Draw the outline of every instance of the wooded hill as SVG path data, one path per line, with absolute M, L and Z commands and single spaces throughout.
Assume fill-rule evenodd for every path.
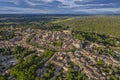
M 54 24 L 57 24 L 68 27 L 73 30 L 77 31 L 88 32 L 92 32 L 108 35 L 114 37 L 119 37 L 120 39 L 120 16 L 106 16 L 100 15 L 102 16 L 82 16 L 68 19 L 51 22 Z

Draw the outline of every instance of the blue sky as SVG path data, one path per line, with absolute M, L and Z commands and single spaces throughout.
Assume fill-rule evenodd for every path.
M 0 14 L 12 13 L 31 14 L 41 13 L 44 14 L 119 14 L 120 12 L 120 0 L 0 0 Z

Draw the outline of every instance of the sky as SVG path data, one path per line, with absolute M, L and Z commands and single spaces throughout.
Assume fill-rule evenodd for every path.
M 120 14 L 120 0 L 0 0 L 0 14 L 16 14 L 14 13 L 19 14 Z

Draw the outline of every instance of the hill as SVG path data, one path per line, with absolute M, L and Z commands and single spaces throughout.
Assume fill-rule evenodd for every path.
M 70 29 L 77 31 L 90 32 L 94 32 L 96 33 L 108 35 L 114 37 L 119 37 L 120 39 L 120 30 L 119 32 L 120 28 L 120 16 L 104 16 L 100 15 L 102 16 L 82 16 L 68 19 L 56 21 L 54 21 L 51 23 L 58 24 L 64 26 L 69 26 Z

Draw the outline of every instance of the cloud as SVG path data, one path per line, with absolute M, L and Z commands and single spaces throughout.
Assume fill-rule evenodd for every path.
M 14 12 L 19 13 L 32 13 L 30 12 L 35 13 L 74 13 L 72 14 L 77 13 L 84 12 L 87 13 L 109 13 L 107 12 L 114 13 L 120 13 L 119 9 L 120 7 L 120 1 L 118 0 L 0 0 L 0 13 L 2 13 L 6 11 L 7 14 L 7 12 L 16 13 Z
M 85 12 L 91 14 L 96 14 L 96 13 L 100 14 L 103 13 L 101 14 L 108 13 L 116 13 L 114 14 L 119 13 L 120 13 L 120 8 L 101 8 L 97 9 L 95 8 L 93 9 L 77 9 L 73 11 L 78 12 Z
M 12 3 L 18 5 L 20 1 L 21 0 L 0 0 L 1 3 L 5 2 L 8 3 Z
M 41 0 L 44 2 L 53 2 L 55 0 Z
M 0 9 L 0 12 L 4 11 L 4 12 L 7 11 L 11 13 L 14 13 L 15 10 L 18 13 L 18 12 L 21 12 L 21 13 L 45 13 L 46 14 L 46 13 L 52 13 L 53 11 L 48 9 L 40 10 L 40 9 L 33 9 L 33 8 L 17 8 L 17 7 L 3 7 Z M 11 11 L 11 12 L 10 11 Z

